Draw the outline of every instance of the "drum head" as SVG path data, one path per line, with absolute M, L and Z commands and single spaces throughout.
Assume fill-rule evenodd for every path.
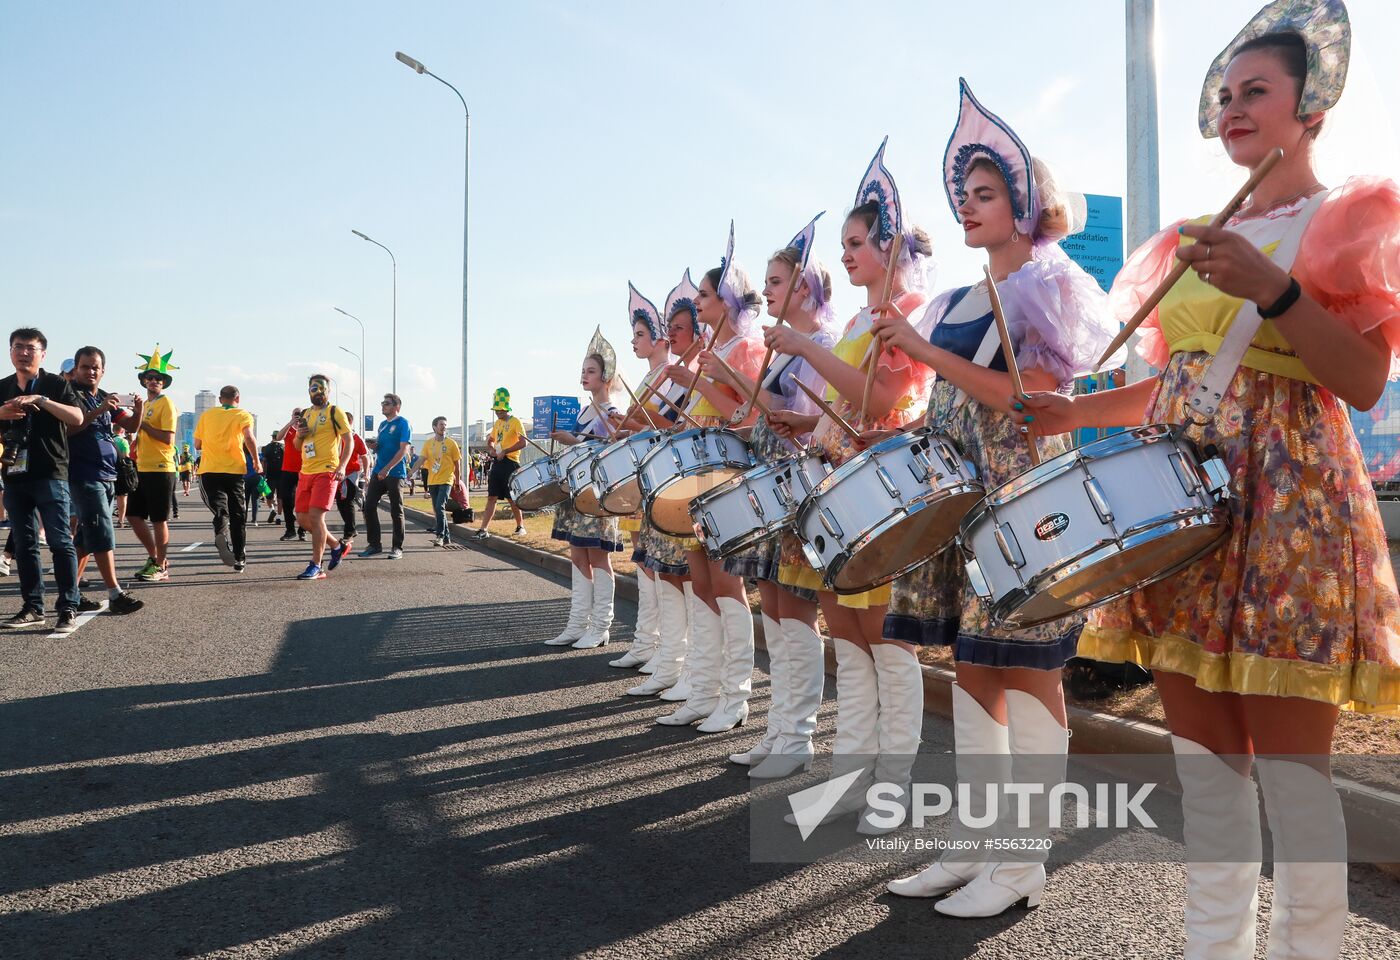
M 523 511 L 534 511 L 564 502 L 568 497 L 567 492 L 556 483 L 543 486 L 521 495 L 515 502 Z
M 887 583 L 937 555 L 957 537 L 961 520 L 983 497 L 979 490 L 950 495 L 891 523 L 887 529 L 876 531 L 837 571 L 831 585 L 837 593 L 859 593 Z
M 591 517 L 607 518 L 613 516 L 601 506 L 594 490 L 590 486 L 574 498 L 573 505 L 578 512 Z
M 690 500 L 721 485 L 744 471 L 726 468 L 700 475 L 675 479 L 654 493 L 647 504 L 647 514 L 652 523 L 661 531 L 673 536 L 695 537 L 694 525 L 689 512 Z
M 607 492 L 600 500 L 601 505 L 610 515 L 624 516 L 632 514 L 639 510 L 642 505 L 642 496 L 639 483 L 635 477 L 615 489 Z
M 1025 600 L 1000 621 L 1001 625 L 1011 628 L 1029 627 L 1053 621 L 1135 591 L 1171 575 L 1218 546 L 1228 531 L 1228 524 L 1212 523 L 1183 529 L 1163 530 L 1153 537 L 1141 539 L 1102 561 L 1087 565 L 1055 580 Z

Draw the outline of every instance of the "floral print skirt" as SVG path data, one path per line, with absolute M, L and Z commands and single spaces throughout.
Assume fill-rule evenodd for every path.
M 573 547 L 602 549 L 611 552 L 619 552 L 624 549 L 618 527 L 618 521 L 616 517 L 602 518 L 590 516 L 577 512 L 569 501 L 555 507 L 555 517 L 551 535 L 554 540 L 566 542 Z
M 1186 431 L 1201 447 L 1215 446 L 1230 473 L 1230 535 L 1219 549 L 1177 574 L 1091 612 L 1080 645 L 1080 655 L 1108 661 L 1133 661 L 1147 668 L 1190 675 L 1203 690 L 1307 698 L 1365 712 L 1400 713 L 1400 599 L 1375 496 L 1345 405 L 1327 390 L 1306 382 L 1242 367 L 1213 421 Z M 1179 352 L 1171 357 L 1149 406 L 1148 422 L 1184 422 L 1187 400 L 1211 355 Z
M 989 608 L 968 586 L 962 553 L 956 546 L 951 546 L 895 582 L 883 630 L 884 637 L 922 645 L 952 645 L 955 661 L 985 666 L 1059 670 L 1074 653 L 1084 618 L 1074 616 L 1035 627 L 1012 630 L 992 626 Z M 959 392 L 946 381 L 937 381 L 930 397 L 931 418 L 976 468 L 988 491 L 1032 468 L 1027 440 L 1009 415 L 986 408 L 974 400 L 961 401 Z M 1069 449 L 1064 436 L 1038 439 L 1041 460 L 1047 460 Z

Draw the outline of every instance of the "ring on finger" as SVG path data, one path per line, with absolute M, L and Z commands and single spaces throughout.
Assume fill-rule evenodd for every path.
M 1205 259 L 1211 259 L 1212 255 L 1212 244 L 1207 243 L 1205 247 Z
M 1203 281 L 1209 284 L 1210 282 L 1211 276 L 1210 272 L 1203 272 L 1202 277 Z

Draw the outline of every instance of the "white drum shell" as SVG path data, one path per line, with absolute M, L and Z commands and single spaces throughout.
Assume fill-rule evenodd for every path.
M 691 501 L 690 512 L 702 544 L 710 557 L 716 559 L 730 555 L 777 534 L 790 526 L 802 502 L 831 472 L 831 466 L 821 456 L 802 454 L 753 468 Z
M 617 442 L 602 451 L 592 461 L 593 483 L 601 507 L 609 513 L 621 516 L 630 515 L 641 508 L 643 499 L 638 474 L 639 465 L 652 448 L 665 441 L 667 435 L 659 431 L 646 431 Z
M 664 442 L 656 444 L 638 466 L 638 477 L 647 517 L 657 528 L 674 536 L 692 536 L 694 530 L 688 515 L 688 503 L 697 496 L 723 483 L 736 473 L 750 469 L 755 465 L 749 443 L 731 429 L 695 428 L 670 435 Z
M 564 480 L 575 509 L 590 515 L 600 516 L 605 515 L 597 505 L 597 494 L 592 482 L 592 459 L 607 447 L 606 441 L 591 439 L 572 446 L 559 456 L 559 467 L 564 476 Z
M 560 503 L 568 499 L 568 492 L 562 481 L 555 458 L 540 458 L 519 468 L 511 476 L 509 486 L 513 503 L 525 510 L 535 510 Z
M 1220 460 L 1202 462 L 1190 441 L 1176 438 L 1167 425 L 1149 425 L 1095 441 L 1047 461 L 991 492 L 963 521 L 961 535 L 971 588 L 990 603 L 993 622 L 1012 627 L 1035 626 L 1108 601 L 1169 575 L 1217 545 L 1228 529 L 1228 516 L 1220 503 L 1229 482 Z M 1114 582 L 1129 569 L 1136 573 L 1131 584 Z

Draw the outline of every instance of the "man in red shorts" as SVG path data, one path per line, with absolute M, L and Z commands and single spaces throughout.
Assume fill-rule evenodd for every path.
M 294 440 L 302 457 L 295 502 L 297 522 L 311 533 L 312 557 L 308 566 L 297 578 L 303 580 L 325 579 L 325 570 L 335 570 L 346 553 L 348 542 L 329 534 L 324 517 L 334 507 L 337 488 L 345 478 L 347 466 L 353 447 L 349 422 L 344 412 L 328 404 L 329 379 L 317 373 L 308 379 L 308 393 L 311 406 L 294 413 L 296 432 Z M 324 570 L 321 563 L 328 543 L 331 547 Z

